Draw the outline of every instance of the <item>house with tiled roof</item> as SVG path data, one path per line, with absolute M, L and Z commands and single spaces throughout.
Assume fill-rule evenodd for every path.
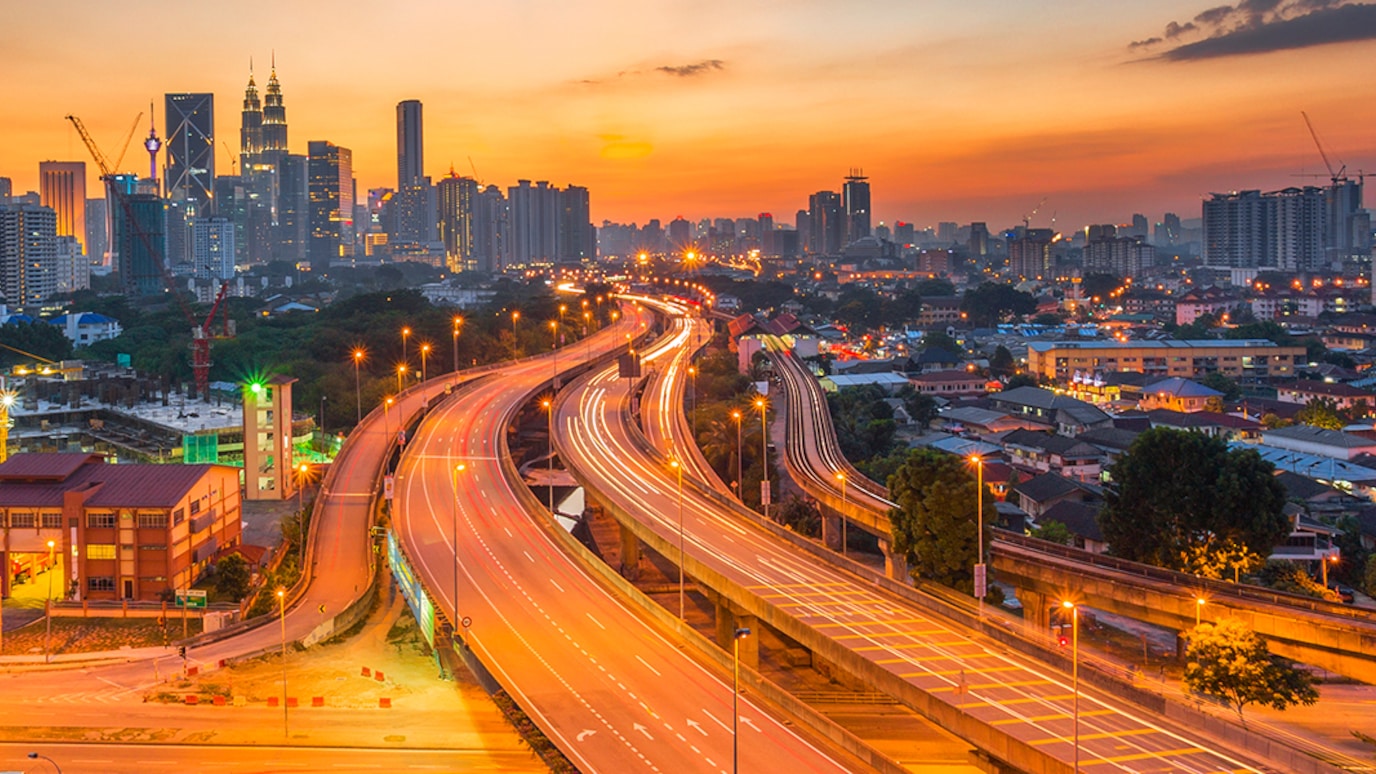
M 1192 412 L 1205 410 L 1211 398 L 1221 402 L 1223 393 L 1192 380 L 1179 377 L 1172 377 L 1145 384 L 1139 406 L 1143 410 L 1165 409 L 1181 412 Z
M 1295 425 L 1287 427 L 1264 430 L 1261 435 L 1263 444 L 1281 449 L 1348 461 L 1363 454 L 1376 454 L 1376 440 L 1352 434 L 1305 425 Z
M 1163 427 L 1200 432 L 1211 437 L 1221 437 L 1231 440 L 1255 439 L 1263 429 L 1260 423 L 1247 418 L 1218 412 L 1200 411 L 1186 413 L 1164 409 L 1157 409 L 1146 412 L 1146 416 L 1152 427 Z
M 1316 398 L 1333 402 L 1338 409 L 1350 410 L 1364 404 L 1368 412 L 1376 405 L 1376 394 L 1369 390 L 1340 383 L 1332 383 L 1315 380 L 1299 380 L 1277 386 L 1277 401 L 1305 405 Z
M 1096 447 L 1079 439 L 1033 430 L 1017 429 L 1004 434 L 999 439 L 1011 464 L 1023 470 L 1038 472 L 1055 472 L 1070 478 L 1081 480 L 1096 480 L 1101 472 L 1104 454 Z
M 1064 525 L 1073 537 L 1073 546 L 1094 553 L 1103 553 L 1108 547 L 1098 520 L 1103 504 L 1066 500 L 1062 500 L 1051 506 L 1036 519 L 1036 527 L 1042 527 L 1052 522 L 1058 522 Z
M 77 453 L 15 454 L 0 466 L 0 565 L 9 567 L 16 558 L 48 553 L 51 540 L 66 584 L 54 596 L 75 600 L 158 600 L 175 590 L 188 588 L 204 574 L 218 553 L 241 542 L 240 470 L 228 465 L 110 464 L 102 455 Z M 0 582 L 8 591 L 8 572 Z
M 1072 436 L 1089 429 L 1114 426 L 1112 418 L 1100 409 L 1087 402 L 1061 395 L 1041 388 L 1025 386 L 990 394 L 990 408 L 1008 413 L 1054 429 L 1059 433 Z
M 1074 481 L 1054 473 L 1046 473 L 1016 484 L 1013 488 L 1013 493 L 1017 495 L 1018 505 L 1035 520 L 1039 516 L 1057 503 L 1067 500 L 1082 502 L 1092 502 L 1101 500 L 1100 491 L 1097 487 Z
M 908 377 L 908 380 L 919 393 L 943 396 L 981 395 L 985 393 L 989 380 L 980 374 L 962 369 L 954 369 L 919 373 Z

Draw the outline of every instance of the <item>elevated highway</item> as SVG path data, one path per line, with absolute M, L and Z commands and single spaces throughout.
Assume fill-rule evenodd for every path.
M 507 366 L 493 377 L 461 388 L 429 413 L 401 460 L 397 479 L 395 525 L 410 561 L 443 616 L 461 623 L 459 635 L 469 650 L 580 770 L 590 772 L 726 772 L 733 769 L 733 698 L 730 674 L 707 668 L 684 653 L 681 643 L 650 623 L 576 564 L 551 532 L 551 518 L 517 475 L 507 443 L 507 430 L 518 410 L 550 383 L 551 364 L 541 361 Z M 740 702 L 740 771 L 840 772 L 863 769 L 824 752 L 747 697 Z M 624 333 L 645 320 L 644 313 L 627 306 L 620 328 L 597 338 L 589 348 L 593 356 L 619 351 L 625 344 Z
M 923 607 L 893 585 L 877 584 L 806 551 L 734 500 L 690 478 L 680 482 L 667 454 L 655 448 L 630 417 L 626 383 L 606 368 L 579 380 L 562 394 L 557 405 L 556 442 L 564 462 L 598 502 L 640 542 L 676 564 L 716 603 L 718 633 L 739 625 L 768 626 L 810 650 L 815 661 L 831 663 L 904 702 L 981 750 L 983 755 L 1025 771 L 1070 772 L 1076 756 L 1073 687 L 1065 675 L 978 640 Z M 1126 771 L 1251 771 L 1257 767 L 1202 739 L 1152 720 L 1140 711 L 1108 698 L 1083 696 L 1079 716 L 1080 764 Z M 664 347 L 645 353 L 669 379 L 670 407 L 656 417 L 682 411 L 683 366 L 689 335 L 681 335 Z M 686 441 L 670 426 L 660 436 L 674 439 L 676 458 Z

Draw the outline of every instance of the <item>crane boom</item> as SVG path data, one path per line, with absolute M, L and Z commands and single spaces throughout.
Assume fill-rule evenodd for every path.
M 1305 111 L 1301 111 L 1302 116 L 1321 157 L 1329 173 L 1331 180 L 1336 183 L 1343 178 L 1345 170 L 1345 164 L 1340 163 L 1340 168 L 1335 172 L 1332 164 L 1312 122 Z
M 136 117 L 124 141 L 121 146 L 120 154 L 114 161 L 113 166 L 116 170 L 119 168 L 127 152 L 129 145 L 143 115 L 141 111 Z
M 111 167 L 80 119 L 72 114 L 64 117 L 73 124 L 101 172 L 102 178 L 110 177 L 111 173 Z

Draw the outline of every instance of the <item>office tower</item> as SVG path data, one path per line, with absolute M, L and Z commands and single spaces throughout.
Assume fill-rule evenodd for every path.
M 6 205 L 10 204 L 12 193 L 12 180 L 7 177 L 0 177 L 0 206 Z
M 972 222 L 970 226 L 970 233 L 968 245 L 969 254 L 973 257 L 981 257 L 989 254 L 989 239 L 990 235 L 987 226 L 986 222 Z
M 591 223 L 589 190 L 585 187 L 570 185 L 558 193 L 560 204 L 560 215 L 558 229 L 559 258 L 563 261 L 579 262 L 596 258 L 595 230 Z
M 82 246 L 73 236 L 58 236 L 55 240 L 56 251 L 55 272 L 55 293 L 66 294 L 90 288 L 91 265 L 84 252 Z
M 1145 215 L 1136 212 L 1132 217 L 1132 225 L 1125 236 L 1140 238 L 1145 239 L 1148 234 L 1148 220 Z
M 260 153 L 273 162 L 288 152 L 288 128 L 282 91 L 275 69 L 275 61 L 264 93 L 260 133 L 261 143 Z
M 517 186 L 508 189 L 508 201 L 511 243 L 510 258 L 513 263 L 520 265 L 535 263 L 554 263 L 558 258 L 560 207 L 559 189 L 550 187 L 547 181 L 537 181 L 533 187 L 529 180 L 519 180 Z
M 97 274 L 108 273 L 110 266 L 109 242 L 107 199 L 86 199 L 86 227 L 85 246 L 90 265 Z
M 1055 233 L 1050 229 L 1029 228 L 1019 237 L 1008 242 L 1010 271 L 1016 276 L 1025 279 L 1037 279 L 1051 277 L 1052 269 L 1050 246 Z
M 957 223 L 953 222 L 939 222 L 937 228 L 936 235 L 937 241 L 944 243 L 952 243 L 956 241 L 959 227 Z
M 899 245 L 903 247 L 907 247 L 914 244 L 915 236 L 915 230 L 912 223 L 901 221 L 897 221 L 894 227 L 893 240 Z M 973 223 L 972 225 L 972 243 L 974 236 Z
M 799 236 L 799 249 L 805 252 L 811 252 L 810 236 L 811 234 L 811 223 L 809 210 L 801 209 L 795 212 L 795 219 L 794 230 Z
M 193 277 L 204 280 L 228 280 L 233 278 L 235 273 L 235 248 L 236 232 L 235 225 L 229 218 L 217 217 L 195 218 L 192 223 L 192 251 Z
M 199 214 L 208 213 L 213 196 L 213 182 L 215 175 L 214 103 L 213 94 L 202 93 L 165 94 L 166 152 L 167 163 L 166 190 L 168 198 L 177 201 L 194 201 L 197 206 L 188 210 Z
M 23 306 L 41 303 L 56 292 L 58 271 L 57 216 L 53 208 L 25 204 L 0 206 L 0 292 L 9 304 Z
M 353 225 L 354 195 L 351 150 L 326 141 L 311 141 L 308 146 L 309 156 L 309 227 L 310 231 L 308 257 L 312 271 L 327 271 L 333 261 L 350 258 L 354 255 L 354 229 Z
M 490 273 L 498 273 L 504 270 L 509 262 L 509 248 L 510 238 L 508 202 L 498 186 L 489 185 L 480 192 L 475 201 L 475 209 L 473 238 L 478 270 Z
M 444 245 L 447 269 L 454 273 L 477 270 L 477 253 L 474 239 L 475 219 L 479 189 L 477 181 L 471 178 L 457 176 L 451 168 L 449 176 L 441 179 L 437 186 L 438 200 L 438 224 L 441 240 Z
M 118 205 L 113 210 L 113 241 L 117 255 L 117 265 L 125 295 L 133 297 L 160 296 L 165 290 L 164 273 L 167 238 L 165 230 L 169 219 L 164 210 L 164 202 L 158 195 L 146 193 L 122 194 L 126 206 Z
M 1181 224 L 1179 216 L 1174 213 L 1166 212 L 1163 217 L 1163 221 L 1156 224 L 1153 230 L 1153 242 L 1158 245 L 1174 245 L 1181 239 Z
M 820 191 L 810 196 L 808 216 L 810 231 L 808 239 L 809 250 L 814 254 L 832 256 L 839 255 L 843 244 L 845 225 L 841 198 L 836 192 Z
M 669 251 L 681 251 L 686 249 L 693 243 L 692 230 L 692 224 L 680 216 L 670 222 L 666 229 L 666 235 Z
M 284 154 L 279 157 L 277 178 L 279 187 L 274 237 L 274 258 L 294 264 L 303 263 L 308 260 L 311 204 L 309 182 L 309 157 L 297 154 Z
M 659 219 L 651 219 L 646 223 L 645 227 L 641 229 L 639 249 L 652 254 L 663 253 L 666 248 L 666 236 L 665 231 Z
M 1372 248 L 1370 214 L 1363 208 L 1363 179 L 1352 180 L 1339 177 L 1326 190 L 1325 252 L 1327 264 L 1334 268 L 1341 267 L 1344 262 L 1370 260 Z
M 84 245 L 86 238 L 86 172 L 84 162 L 42 161 L 39 166 L 41 203 L 55 212 L 57 220 L 57 236 L 72 236 Z
M 422 103 L 417 100 L 406 100 L 397 104 L 397 146 L 398 190 L 418 183 L 424 174 L 423 159 Z
M 871 235 L 871 201 L 870 186 L 861 169 L 851 169 L 845 180 L 842 190 L 843 205 L 845 213 L 845 231 L 842 243 L 847 244 Z
M 242 176 L 218 176 L 215 182 L 215 215 L 229 220 L 234 226 L 235 236 L 233 244 L 235 249 L 234 262 L 241 265 L 264 263 L 270 260 L 273 251 L 271 210 L 260 186 L 262 179 Z
M 1110 274 L 1121 278 L 1138 277 L 1143 269 L 1151 267 L 1154 263 L 1155 249 L 1134 234 L 1134 229 L 1126 228 L 1121 236 L 1114 225 L 1091 225 L 1086 230 L 1086 242 L 1083 253 L 1083 269 L 1086 274 L 1095 273 Z
M 263 112 L 262 105 L 251 70 L 241 110 L 240 145 L 240 159 L 242 164 L 244 157 L 251 157 L 263 151 Z

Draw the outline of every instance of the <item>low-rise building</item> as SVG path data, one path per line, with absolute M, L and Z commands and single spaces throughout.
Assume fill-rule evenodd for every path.
M 0 466 L 0 528 L 3 532 L 0 562 L 9 567 L 15 556 L 46 554 L 50 549 L 60 561 L 65 597 L 76 600 L 125 599 L 155 601 L 189 587 L 202 576 L 218 552 L 241 542 L 241 501 L 238 468 L 222 465 L 108 464 L 100 454 L 15 454 Z M 4 582 L 6 590 L 11 579 L 7 573 Z
M 1199 378 L 1215 370 L 1231 378 L 1252 381 L 1294 377 L 1296 367 L 1307 363 L 1307 352 L 1304 346 L 1280 346 L 1266 339 L 1228 340 L 1078 341 L 1032 342 L 1028 343 L 1028 371 L 1042 380 L 1066 383 L 1075 372 L 1088 373 L 1122 371 L 1134 371 L 1157 377 Z
M 988 378 L 961 368 L 951 370 L 922 373 L 907 379 L 918 392 L 941 396 L 980 395 L 985 394 Z
M 1102 469 L 1104 454 L 1094 445 L 1072 438 L 1039 431 L 1019 429 L 1009 432 L 1000 439 L 1009 460 L 1014 466 L 1030 471 L 1058 473 L 1066 477 L 1081 480 L 1097 480 Z
M 1294 382 L 1277 386 L 1277 400 L 1284 402 L 1305 405 L 1316 399 L 1331 401 L 1337 409 L 1346 410 L 1365 408 L 1368 414 L 1376 403 L 1376 395 L 1368 390 L 1344 384 L 1302 379 Z
M 123 330 L 119 322 L 113 318 L 97 313 L 90 312 L 82 313 L 74 312 L 53 318 L 48 322 L 63 331 L 64 336 L 76 346 L 87 346 L 96 342 L 115 338 L 122 334 Z
M 1295 425 L 1287 427 L 1266 430 L 1261 433 L 1261 441 L 1263 445 L 1301 453 L 1342 460 L 1350 460 L 1364 454 L 1376 454 L 1376 440 L 1340 431 L 1324 429 L 1308 425 Z

